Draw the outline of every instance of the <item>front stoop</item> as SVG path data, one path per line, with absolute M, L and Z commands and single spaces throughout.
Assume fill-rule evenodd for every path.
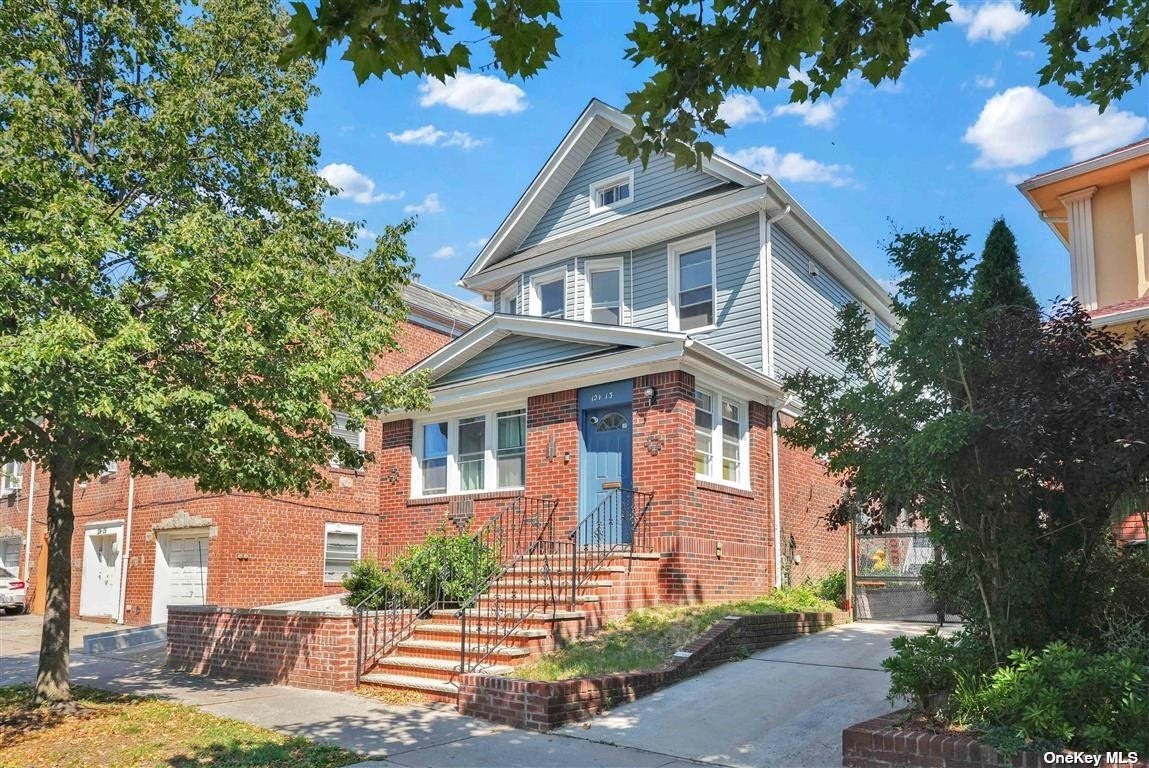
M 502 606 L 499 616 L 521 619 L 521 623 L 504 639 L 505 631 L 491 630 L 485 620 L 493 615 L 483 610 L 467 614 L 468 654 L 471 658 L 487 655 L 479 669 L 471 671 L 487 675 L 505 675 L 515 667 L 534 660 L 571 639 L 595 632 L 607 621 L 636 609 L 657 604 L 658 555 L 633 555 L 627 553 L 610 556 L 579 588 L 572 605 L 569 595 L 570 577 L 557 579 L 553 584 L 540 585 L 536 577 L 528 579 L 512 568 L 487 594 L 497 593 Z M 427 699 L 452 702 L 456 701 L 463 626 L 456 610 L 435 610 L 387 655 L 361 677 L 360 685 L 416 693 Z M 567 597 L 551 598 L 551 587 L 557 596 L 567 592 Z M 490 645 L 501 641 L 493 650 Z

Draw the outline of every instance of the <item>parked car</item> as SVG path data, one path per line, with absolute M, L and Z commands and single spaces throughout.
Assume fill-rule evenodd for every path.
M 0 608 L 6 613 L 23 613 L 26 609 L 26 582 L 18 578 L 16 574 L 5 568 L 0 567 Z

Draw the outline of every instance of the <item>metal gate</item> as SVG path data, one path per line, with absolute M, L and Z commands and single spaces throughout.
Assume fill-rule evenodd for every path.
M 937 603 L 924 588 L 921 577 L 921 567 L 939 556 L 925 531 L 900 527 L 883 534 L 860 534 L 855 537 L 853 565 L 854 609 L 856 619 L 901 620 L 939 622 L 940 617 Z M 946 621 L 957 621 L 957 616 L 947 616 Z

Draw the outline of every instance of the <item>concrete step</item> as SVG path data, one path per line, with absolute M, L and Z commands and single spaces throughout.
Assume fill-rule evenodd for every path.
M 452 655 L 457 661 L 460 651 L 461 642 L 417 639 L 412 639 L 399 642 L 398 649 L 405 655 L 420 655 L 419 651 L 427 654 Z M 490 655 L 490 657 L 511 660 L 531 656 L 531 651 L 525 648 L 510 646 L 493 646 L 489 644 L 469 644 L 467 650 L 468 656 Z
M 548 582 L 539 578 L 531 579 L 520 576 L 510 575 L 496 582 L 496 587 L 503 585 L 510 586 L 530 586 L 546 588 L 552 586 L 557 590 L 568 590 L 573 582 L 569 578 Z M 580 590 L 601 589 L 609 589 L 614 586 L 614 582 L 607 580 L 589 580 L 582 583 L 579 588 Z
M 459 693 L 455 684 L 432 678 L 410 676 L 406 675 L 372 672 L 361 677 L 361 683 L 400 689 L 416 690 L 424 692 L 446 696 L 455 696 Z
M 555 611 L 515 611 L 495 612 L 488 609 L 477 613 L 472 609 L 467 609 L 467 615 L 468 623 L 474 619 L 487 620 L 495 619 L 514 620 L 524 620 L 534 622 L 547 623 L 559 621 L 568 621 L 586 619 L 586 613 L 582 611 L 559 610 Z M 457 622 L 460 618 L 454 609 L 432 610 L 432 617 L 440 624 L 444 619 L 448 623 Z
M 166 624 L 153 624 L 144 626 L 126 628 L 85 635 L 83 641 L 84 653 L 103 653 L 142 646 L 152 646 L 166 643 Z
M 461 626 L 457 623 L 429 623 L 419 625 L 415 631 L 413 637 L 418 639 L 422 634 L 435 635 L 451 634 L 458 638 Z M 510 639 L 528 641 L 548 638 L 551 633 L 544 629 L 532 628 L 519 628 L 510 633 Z M 507 633 L 501 631 L 487 630 L 478 631 L 468 627 L 468 633 L 480 636 L 497 636 L 501 637 Z
M 427 674 L 435 674 L 452 675 L 457 673 L 459 669 L 459 658 L 441 659 L 395 654 L 380 659 L 377 665 L 376 670 L 390 670 L 399 669 L 409 671 L 416 677 L 420 673 Z M 501 675 L 514 669 L 509 665 L 484 665 L 477 671 L 492 675 Z
M 541 603 L 549 607 L 552 600 L 559 605 L 570 605 L 570 598 L 557 593 L 553 595 L 549 592 L 521 592 L 511 588 L 502 589 L 494 588 L 486 593 L 475 602 L 480 606 L 491 606 L 496 600 L 506 603 Z M 584 595 L 580 594 L 575 596 L 575 603 L 598 603 L 601 599 L 599 595 Z

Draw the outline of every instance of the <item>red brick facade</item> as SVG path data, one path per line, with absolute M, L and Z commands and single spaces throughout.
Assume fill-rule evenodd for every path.
M 505 506 L 518 490 L 412 499 L 412 420 L 368 423 L 365 443 L 377 458 L 361 472 L 330 470 L 331 489 L 305 498 L 229 494 L 210 496 L 197 493 L 191 481 L 164 477 L 136 478 L 128 544 L 117 555 L 128 559 L 122 618 L 131 625 L 152 623 L 159 536 L 193 527 L 207 534 L 206 602 L 240 608 L 298 600 L 339 591 L 341 586 L 323 580 L 325 527 L 329 522 L 361 526 L 361 554 L 388 560 L 401 548 L 424 539 L 430 530 L 462 523 L 461 515 L 470 514 L 472 531 Z M 632 379 L 633 486 L 654 496 L 648 515 L 650 550 L 661 553 L 654 597 L 663 602 L 701 602 L 764 594 L 775 584 L 772 408 L 760 402 L 748 403 L 749 488 L 697 479 L 694 467 L 694 376 L 675 370 Z M 826 532 L 822 517 L 841 491 L 810 455 L 779 443 L 778 466 L 783 573 L 794 584 L 842 568 L 846 561 L 846 534 Z M 555 530 L 562 537 L 578 524 L 579 452 L 579 390 L 568 389 L 528 398 L 526 496 L 556 499 Z M 92 481 L 77 490 L 72 609 L 80 614 L 86 526 L 127 519 L 129 477 L 126 465 L 118 472 Z M 380 371 L 402 370 L 446 343 L 449 336 L 407 323 L 400 339 L 402 349 L 381 361 Z M 30 586 L 36 592 L 47 490 L 42 476 L 36 479 Z M 24 536 L 27 496 L 0 499 L 0 534 Z M 656 390 L 648 404 L 647 388 Z

